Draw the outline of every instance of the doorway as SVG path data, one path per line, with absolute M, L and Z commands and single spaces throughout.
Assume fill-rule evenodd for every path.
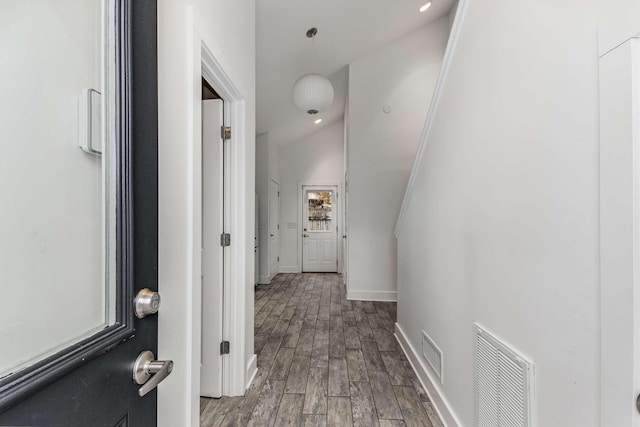
M 337 248 L 338 218 L 337 202 L 338 198 L 337 186 L 302 186 L 302 219 L 303 229 L 302 260 L 302 272 L 338 272 L 338 252 Z
M 226 352 L 223 345 L 224 317 L 225 249 L 228 243 L 225 238 L 226 223 L 225 206 L 228 166 L 228 157 L 227 142 L 221 129 L 224 129 L 224 101 L 203 77 L 202 82 L 202 161 L 201 170 L 202 212 L 201 217 L 202 245 L 201 256 L 202 262 L 201 285 L 201 338 L 202 342 L 200 380 L 200 395 L 206 397 L 221 398 L 223 391 L 223 370 Z

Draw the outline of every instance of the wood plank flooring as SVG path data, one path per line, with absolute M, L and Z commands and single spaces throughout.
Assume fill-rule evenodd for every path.
M 255 300 L 255 351 L 258 355 L 258 374 L 244 397 L 213 399 L 201 398 L 200 418 L 202 427 L 227 426 L 414 426 L 437 427 L 442 426 L 432 405 L 393 336 L 396 313 L 396 303 L 348 301 L 341 277 L 336 274 L 281 274 L 275 277 L 271 284 L 257 286 Z

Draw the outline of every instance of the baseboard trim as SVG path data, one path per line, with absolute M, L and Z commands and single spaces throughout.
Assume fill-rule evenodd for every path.
M 397 291 L 369 291 L 351 290 L 347 292 L 347 300 L 371 301 L 392 302 L 397 302 Z
M 271 282 L 271 278 L 268 276 L 261 276 L 260 275 L 258 284 L 270 284 Z
M 257 373 L 257 354 L 253 354 L 247 366 L 246 378 L 248 378 L 248 379 L 245 390 L 249 389 Z
M 436 379 L 429 371 L 429 369 L 422 360 L 420 355 L 410 343 L 401 327 L 396 322 L 395 327 L 395 337 L 411 365 L 421 384 L 427 393 L 438 415 L 446 427 L 458 427 L 462 425 L 449 403 L 443 395 Z
M 283 273 L 298 273 L 300 272 L 297 266 L 281 266 L 280 268 L 280 272 Z

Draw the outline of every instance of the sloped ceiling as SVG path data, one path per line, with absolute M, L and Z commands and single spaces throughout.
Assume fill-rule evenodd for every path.
M 344 106 L 347 93 L 348 79 L 347 65 L 355 59 L 404 36 L 448 13 L 455 0 L 433 0 L 432 6 L 424 13 L 417 11 L 425 0 L 256 0 L 257 98 L 257 134 L 270 132 L 270 140 L 282 145 L 293 142 L 344 116 Z M 311 72 L 312 68 L 332 81 L 335 91 L 335 99 L 331 109 L 316 116 L 310 116 L 296 108 L 292 100 L 292 87 L 296 80 L 304 74 Z M 313 62 L 312 57 L 311 41 L 304 35 L 310 27 L 318 27 L 319 33 L 314 39 Z M 313 124 L 316 117 L 323 117 L 323 122 L 319 125 Z

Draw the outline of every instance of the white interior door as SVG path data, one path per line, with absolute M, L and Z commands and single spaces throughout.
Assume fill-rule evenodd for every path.
M 223 125 L 223 101 L 219 99 L 202 100 L 202 234 L 202 343 L 201 366 L 201 395 L 208 397 L 220 397 L 222 393 L 222 357 L 220 353 L 220 345 L 223 335 L 223 249 L 219 238 L 223 232 L 223 143 L 220 130 Z
M 343 247 L 342 254 L 343 261 L 342 265 L 343 283 L 348 287 L 348 243 L 348 207 L 348 173 L 345 173 L 344 189 L 344 193 L 343 200 L 344 200 L 343 211 L 342 238 L 342 243 Z
M 259 233 L 259 200 L 257 192 L 255 195 L 255 213 L 254 236 L 254 283 L 256 286 L 259 282 L 259 248 L 260 244 Z
M 269 187 L 269 247 L 270 269 L 270 276 L 272 277 L 279 272 L 279 183 L 274 180 L 270 180 Z
M 303 188 L 303 272 L 337 272 L 337 218 L 336 187 L 327 188 Z
M 640 42 L 632 38 L 600 58 L 600 246 L 601 318 L 601 403 L 602 425 L 640 426 L 640 417 L 635 404 L 640 388 L 640 363 L 639 312 L 638 297 L 640 290 L 640 133 Z

